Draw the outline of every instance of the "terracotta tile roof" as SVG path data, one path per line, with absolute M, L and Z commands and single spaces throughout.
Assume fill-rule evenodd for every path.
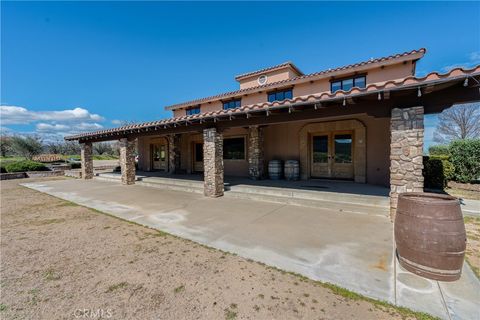
M 66 140 L 77 140 L 81 138 L 93 137 L 112 133 L 119 134 L 127 133 L 132 130 L 158 127 L 190 121 L 240 114 L 247 114 L 251 112 L 262 111 L 290 106 L 295 104 L 306 103 L 320 103 L 324 102 L 377 93 L 383 91 L 393 91 L 407 88 L 427 86 L 437 82 L 444 82 L 475 77 L 480 77 L 480 65 L 470 69 L 455 68 L 446 73 L 442 74 L 435 72 L 430 73 L 423 77 L 418 77 L 410 76 L 403 79 L 370 84 L 365 88 L 362 89 L 355 87 L 347 91 L 340 90 L 333 93 L 329 91 L 301 96 L 281 101 L 256 103 L 257 104 L 246 105 L 239 108 L 226 110 L 218 110 L 210 112 L 193 115 L 165 119 L 120 127 L 92 132 L 82 133 L 65 137 Z
M 320 77 L 322 78 L 341 71 L 347 71 L 354 68 L 370 65 L 377 63 L 385 63 L 394 60 L 420 54 L 423 56 L 426 52 L 426 48 L 419 48 L 421 49 L 396 54 L 384 57 L 369 60 L 332 69 L 329 69 L 296 77 L 267 84 L 223 93 L 217 95 L 201 98 L 185 102 L 164 107 L 167 110 L 172 110 L 217 100 L 224 98 L 230 98 L 266 88 L 279 87 L 290 84 L 304 82 L 313 80 L 313 78 Z M 277 65 L 271 68 L 279 67 Z
M 299 75 L 304 75 L 302 71 L 295 65 L 292 62 L 288 61 L 281 64 L 269 67 L 255 71 L 250 72 L 235 76 L 235 80 L 238 80 L 236 81 L 249 77 L 253 77 L 251 76 L 257 75 L 270 71 L 281 69 L 288 66 L 295 70 Z

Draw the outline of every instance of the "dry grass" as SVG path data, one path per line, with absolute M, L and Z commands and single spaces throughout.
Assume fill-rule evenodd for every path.
M 480 218 L 476 217 L 464 217 L 465 225 L 467 236 L 467 240 L 466 259 L 469 264 L 476 275 L 480 278 Z
M 72 319 L 77 310 L 102 311 L 104 315 L 112 314 L 114 319 L 248 319 L 430 319 L 429 316 L 366 298 L 336 286 L 320 283 L 239 257 L 140 226 L 18 186 L 18 182 L 10 181 L 1 184 L 1 284 L 0 319 Z

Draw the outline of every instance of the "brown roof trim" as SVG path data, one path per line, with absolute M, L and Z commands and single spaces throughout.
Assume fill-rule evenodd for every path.
M 241 80 L 270 71 L 273 71 L 282 69 L 286 67 L 290 67 L 300 76 L 305 74 L 295 65 L 292 62 L 288 61 L 281 64 L 269 67 L 255 71 L 250 72 L 239 75 L 237 75 L 234 79 L 238 81 Z
M 433 72 L 423 77 L 418 78 L 413 76 L 410 76 L 400 80 L 394 80 L 378 83 L 373 83 L 362 89 L 355 87 L 348 91 L 324 92 L 296 97 L 292 99 L 281 101 L 258 103 L 244 106 L 234 109 L 213 111 L 194 115 L 166 119 L 138 124 L 103 130 L 78 134 L 65 137 L 65 140 L 93 139 L 106 135 L 118 135 L 127 134 L 133 130 L 152 128 L 174 125 L 191 121 L 241 114 L 247 114 L 250 112 L 255 112 L 290 106 L 296 104 L 307 104 L 320 103 L 335 100 L 344 99 L 348 97 L 363 96 L 384 91 L 394 91 L 425 86 L 434 84 L 438 82 L 446 82 L 461 79 L 461 80 L 473 77 L 480 77 L 480 65 L 470 69 L 455 68 L 444 74 Z
M 366 66 L 370 66 L 376 63 L 383 65 L 402 59 L 409 60 L 417 60 L 423 57 L 426 52 L 425 47 L 417 50 L 413 50 L 408 52 L 400 53 L 384 57 L 373 59 L 332 69 L 329 69 L 284 80 L 279 81 L 264 85 L 252 87 L 224 93 L 212 96 L 197 99 L 177 104 L 166 106 L 164 110 L 173 110 L 189 106 L 193 104 L 198 104 L 205 103 L 225 98 L 230 98 L 238 96 L 267 88 L 280 87 L 286 84 L 290 84 L 299 83 L 316 80 L 327 77 L 336 75 L 338 72 L 345 73 L 351 69 Z

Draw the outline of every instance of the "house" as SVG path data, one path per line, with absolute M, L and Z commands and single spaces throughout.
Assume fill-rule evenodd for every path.
M 409 191 L 423 191 L 422 161 L 424 132 L 424 114 L 440 112 L 453 104 L 479 100 L 480 66 L 467 70 L 456 68 L 445 74 L 431 73 L 423 77 L 415 77 L 416 62 L 425 55 L 426 49 L 420 49 L 317 72 L 304 74 L 292 61 L 236 76 L 238 90 L 167 106 L 174 113 L 172 118 L 70 136 L 65 140 L 78 140 L 82 146 L 83 178 L 89 180 L 93 175 L 91 142 L 117 139 L 121 141 L 121 158 L 122 178 L 123 184 L 133 184 L 135 180 L 134 144 L 137 140 L 139 157 L 138 169 L 144 171 L 160 170 L 169 173 L 204 174 L 204 192 L 206 196 L 216 197 L 223 195 L 224 176 L 242 176 L 258 179 L 266 178 L 269 160 L 299 160 L 301 179 L 321 178 L 350 180 L 354 182 L 388 186 L 391 190 L 391 214 L 395 212 L 398 193 Z

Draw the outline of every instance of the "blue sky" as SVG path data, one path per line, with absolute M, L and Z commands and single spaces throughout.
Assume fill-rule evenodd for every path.
M 201 3 L 127 2 L 1 2 L 1 105 L 18 107 L 2 111 L 2 130 L 25 133 L 37 133 L 49 139 L 76 131 L 111 127 L 124 120 L 143 121 L 169 117 L 170 113 L 163 110 L 163 106 L 236 89 L 235 75 L 290 60 L 307 73 L 426 46 L 428 53 L 417 65 L 417 76 L 433 71 L 445 71 L 454 66 L 470 66 L 480 63 L 480 3 L 474 2 L 338 3 L 316 2 L 291 3 L 287 2 L 243 3 L 221 2 Z M 427 140 L 431 139 L 435 118 L 427 118 Z

